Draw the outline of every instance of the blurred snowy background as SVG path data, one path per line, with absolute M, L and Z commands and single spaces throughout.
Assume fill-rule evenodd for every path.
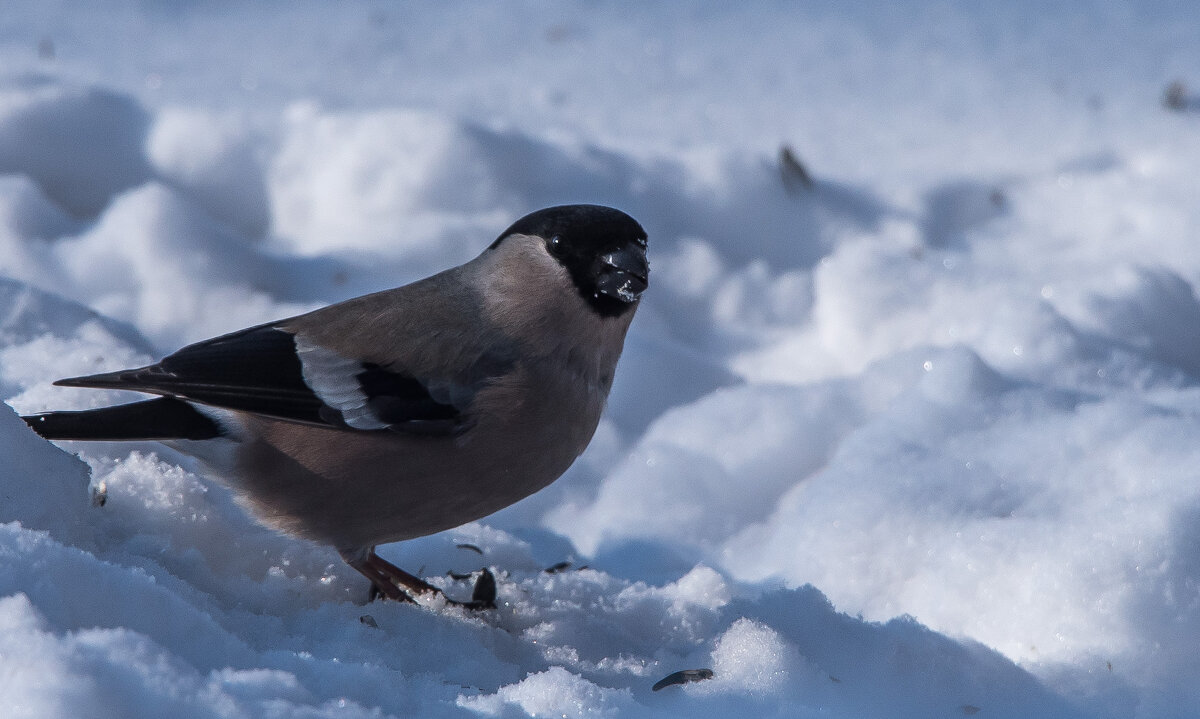
M 482 716 L 1191 717 L 1200 703 L 1200 5 L 1170 1 L 771 3 L 269 3 L 7 2 L 0 13 L 0 393 L 17 412 L 99 405 L 128 397 L 49 386 L 54 378 L 145 363 L 188 342 L 409 281 L 474 256 L 517 216 L 552 203 L 598 201 L 633 213 L 651 233 L 652 285 L 633 328 L 606 419 L 586 455 L 552 488 L 474 526 L 383 549 L 384 556 L 462 593 L 471 586 L 446 575 L 493 567 L 502 607 L 481 616 L 365 601 L 366 585 L 328 549 L 261 530 L 190 459 L 155 444 L 50 446 L 0 406 L 0 715 L 7 717 L 477 717 Z M 712 679 L 651 691 L 672 672 L 706 668 Z

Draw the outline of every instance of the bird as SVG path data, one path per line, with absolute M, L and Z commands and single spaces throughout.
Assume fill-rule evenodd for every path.
M 580 203 L 544 208 L 518 219 L 474 259 L 415 282 L 192 344 L 149 366 L 57 380 L 58 386 L 131 390 L 157 397 L 132 403 L 79 411 L 54 411 L 22 417 L 33 430 L 48 440 L 159 440 L 202 458 L 260 522 L 282 532 L 333 546 L 348 565 L 371 580 L 373 595 L 408 602 L 441 591 L 378 556 L 376 546 L 437 533 L 484 517 L 542 489 L 561 476 L 589 444 L 604 409 L 627 333 L 648 283 L 647 234 L 638 222 L 619 209 Z

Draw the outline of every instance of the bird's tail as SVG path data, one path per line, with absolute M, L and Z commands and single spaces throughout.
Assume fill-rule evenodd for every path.
M 21 417 L 31 428 L 45 439 L 109 441 L 132 440 L 211 439 L 222 436 L 224 432 L 216 422 L 187 403 L 177 399 L 165 397 L 140 402 L 82 411 L 60 411 Z

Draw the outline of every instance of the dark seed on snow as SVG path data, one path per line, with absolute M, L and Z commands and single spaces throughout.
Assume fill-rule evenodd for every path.
M 104 507 L 107 501 L 107 487 L 105 481 L 98 482 L 90 487 L 90 502 L 93 507 Z
M 785 145 L 781 149 L 779 155 L 779 169 L 785 190 L 792 195 L 796 195 L 813 188 L 814 182 L 808 171 L 790 147 Z
M 494 605 L 497 594 L 497 587 L 495 577 L 489 569 L 484 568 L 481 573 L 475 584 L 472 596 L 472 603 L 489 606 Z
M 711 669 L 702 668 L 698 669 L 691 669 L 678 671 L 671 674 L 659 681 L 652 687 L 652 691 L 658 691 L 668 686 L 685 684 L 687 683 L 711 679 L 714 675 Z

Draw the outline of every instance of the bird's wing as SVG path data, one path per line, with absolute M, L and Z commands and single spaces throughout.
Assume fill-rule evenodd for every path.
M 217 407 L 298 422 L 360 431 L 389 430 L 420 434 L 456 434 L 470 426 L 470 406 L 476 392 L 487 384 L 492 376 L 502 371 L 505 363 L 482 351 L 444 376 L 422 376 L 376 362 L 350 358 L 276 324 L 255 327 L 190 345 L 152 365 L 142 368 L 61 380 L 56 385 L 115 388 L 165 395 Z

